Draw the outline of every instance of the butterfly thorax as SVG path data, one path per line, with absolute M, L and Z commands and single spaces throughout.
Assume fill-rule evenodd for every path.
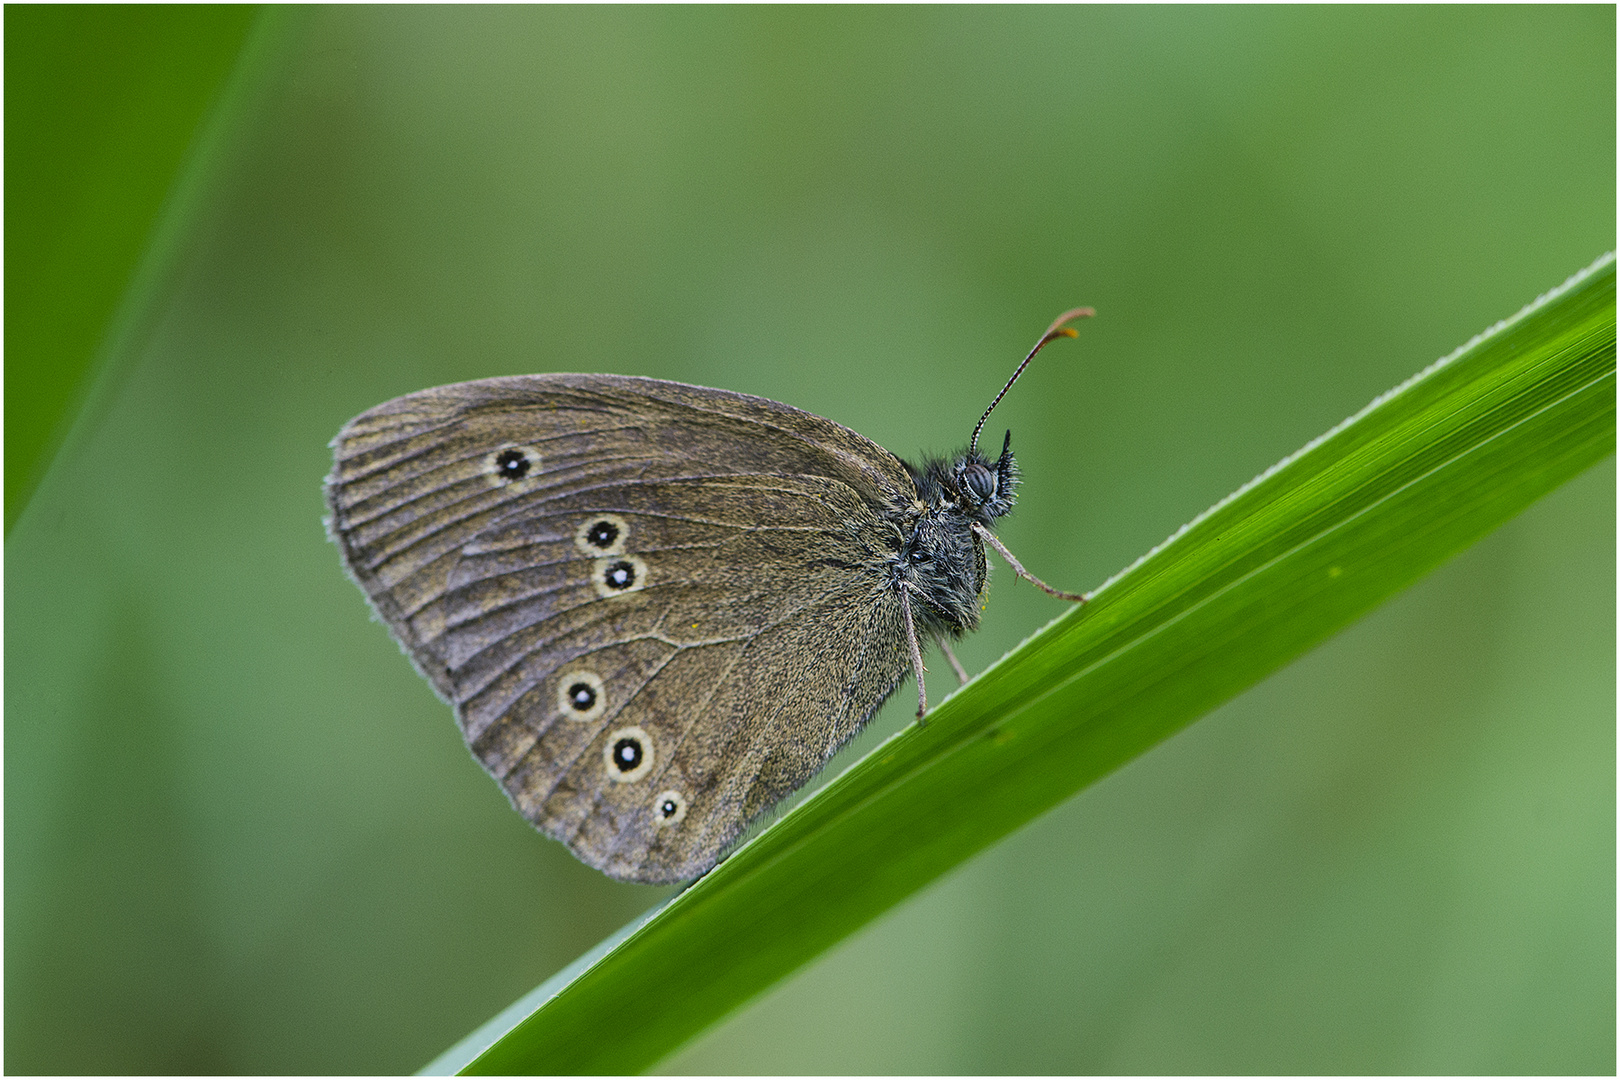
M 987 527 L 1011 510 L 1016 498 L 1017 472 L 1008 435 L 999 459 L 992 461 L 971 448 L 949 458 L 929 458 L 919 467 L 906 464 L 916 488 L 917 501 L 902 515 L 900 548 L 889 562 L 896 588 L 909 589 L 915 601 L 917 618 L 926 632 L 955 636 L 977 628 L 988 573 L 983 542 L 973 529 L 975 522 Z

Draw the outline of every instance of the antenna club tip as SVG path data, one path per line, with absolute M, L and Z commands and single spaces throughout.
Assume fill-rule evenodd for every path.
M 1063 325 L 1074 319 L 1093 316 L 1095 311 L 1088 306 L 1069 310 L 1061 315 L 1049 327 L 1015 371 L 982 415 L 971 436 L 969 447 L 970 454 L 976 452 L 979 436 L 989 416 L 1011 388 L 1037 353 L 1048 343 L 1058 337 L 1078 338 L 1078 331 Z M 1010 431 L 1007 437 L 1010 443 Z M 1007 444 L 1003 444 L 1005 453 Z
M 1051 323 L 1045 336 L 1049 336 L 1059 333 L 1069 337 L 1077 336 L 1075 331 L 1065 327 L 1065 324 L 1077 319 L 1095 317 L 1095 310 L 1090 307 L 1079 307 L 1064 312 Z

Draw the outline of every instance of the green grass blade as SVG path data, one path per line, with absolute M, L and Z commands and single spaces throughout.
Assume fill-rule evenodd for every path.
M 934 711 L 925 730 L 912 726 L 885 743 L 657 912 L 603 945 L 435 1062 L 432 1069 L 488 1073 L 633 1072 L 648 1068 L 716 1020 L 936 877 L 1295 658 L 1615 449 L 1615 270 L 1610 255 L 1584 273 L 1412 379 L 1210 510 L 1101 589 L 1091 604 L 1056 620 Z
M 158 6 L 24 5 L 5 9 L 6 160 L 5 229 L 5 527 L 8 532 L 32 494 L 84 398 L 118 310 L 133 290 L 138 264 L 153 257 L 161 217 L 188 162 L 197 157 L 198 131 L 229 80 L 259 9 L 249 6 Z

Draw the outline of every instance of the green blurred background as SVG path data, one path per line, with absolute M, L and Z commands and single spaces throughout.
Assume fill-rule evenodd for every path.
M 6 540 L 5 1063 L 7 1072 L 391 1072 L 416 1068 L 666 893 L 609 881 L 529 829 L 463 750 L 452 720 L 346 582 L 320 524 L 328 439 L 355 412 L 437 382 L 524 372 L 613 370 L 765 394 L 841 421 L 902 454 L 955 447 L 1036 334 L 1063 307 L 1092 303 L 1100 315 L 1043 356 L 999 411 L 1025 466 L 1024 503 L 1000 533 L 1033 571 L 1064 587 L 1092 587 L 1260 470 L 1615 245 L 1615 11 L 1611 8 L 387 8 L 270 10 L 259 23 L 149 252 L 74 431 Z M 709 1072 L 1613 1072 L 1615 1065 L 1615 474 L 1612 460 L 1586 474 L 1332 642 L 916 896 L 665 1061 L 667 1070 Z M 1063 607 L 1001 574 L 981 633 L 959 652 L 980 669 Z M 6 428 L 50 428 L 50 402 L 12 385 L 20 348 L 8 338 Z M 8 171 L 20 36 L 7 12 Z M 852 752 L 906 722 L 900 699 Z M 7 308 L 29 269 L 8 249 Z

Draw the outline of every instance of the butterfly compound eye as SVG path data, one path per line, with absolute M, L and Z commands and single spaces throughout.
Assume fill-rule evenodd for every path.
M 652 768 L 655 755 L 651 738 L 644 730 L 638 727 L 620 728 L 609 735 L 604 748 L 604 761 L 609 778 L 622 784 L 641 780 Z
M 965 467 L 961 474 L 961 484 L 975 500 L 981 504 L 994 497 L 998 485 L 996 473 L 988 467 L 977 462 L 973 462 Z

